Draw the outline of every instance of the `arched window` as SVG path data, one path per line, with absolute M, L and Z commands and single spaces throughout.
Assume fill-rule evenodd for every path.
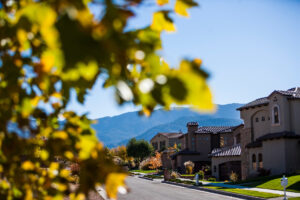
M 258 156 L 259 168 L 263 168 L 263 157 L 261 153 L 260 152 Z
M 252 169 L 255 170 L 256 170 L 257 167 L 256 162 L 256 156 L 254 153 L 252 156 Z
M 279 124 L 280 120 L 279 119 L 279 107 L 277 104 L 275 107 L 274 105 L 273 112 L 273 123 L 275 124 Z

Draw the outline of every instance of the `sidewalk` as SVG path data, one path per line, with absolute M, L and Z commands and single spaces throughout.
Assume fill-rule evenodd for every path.
M 284 193 L 283 191 L 267 189 L 258 188 L 248 187 L 237 185 L 233 185 L 222 183 L 215 183 L 203 181 L 198 181 L 201 182 L 205 186 L 213 186 L 229 188 L 241 189 L 248 190 L 256 191 L 261 192 L 271 193 L 275 194 L 284 195 Z M 286 192 L 287 196 L 290 197 L 300 197 L 300 193 L 290 192 Z M 195 181 L 195 180 L 180 178 L 182 180 L 186 180 Z

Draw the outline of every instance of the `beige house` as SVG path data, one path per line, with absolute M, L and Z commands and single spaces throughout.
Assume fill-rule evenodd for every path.
M 173 147 L 176 143 L 176 145 L 180 145 L 181 144 L 181 140 L 179 139 L 182 135 L 182 133 L 157 133 L 150 141 L 154 149 L 154 150 L 158 151 L 162 151 L 168 149 L 169 147 Z
M 241 165 L 240 178 L 244 179 L 250 177 L 259 175 L 259 171 L 270 171 L 270 175 L 286 174 L 293 173 L 300 169 L 300 88 L 293 88 L 286 91 L 274 91 L 269 96 L 255 100 L 239 108 L 241 117 L 244 121 L 244 126 L 231 134 L 234 139 L 233 145 L 220 149 L 214 149 L 211 154 L 212 160 L 213 175 L 220 179 L 226 179 L 231 171 L 238 171 L 231 165 Z
M 195 163 L 195 167 L 194 170 L 197 171 L 203 167 L 211 165 L 211 159 L 210 154 L 213 149 L 223 147 L 227 145 L 232 145 L 234 141 L 230 136 L 230 135 L 236 127 L 234 126 L 214 127 L 216 126 L 202 127 L 197 127 L 199 126 L 197 122 L 188 122 L 187 125 L 188 132 L 180 137 L 182 150 L 176 153 L 171 156 L 173 165 L 173 169 L 183 173 L 184 169 L 184 162 L 189 161 L 189 160 Z

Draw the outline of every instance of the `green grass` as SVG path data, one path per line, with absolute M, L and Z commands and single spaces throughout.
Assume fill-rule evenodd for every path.
M 283 195 L 279 195 L 270 193 L 260 192 L 248 190 L 238 189 L 228 188 L 212 186 L 205 186 L 204 188 L 219 190 L 225 191 L 226 192 L 230 192 L 239 194 L 243 194 L 244 195 L 257 197 L 264 198 L 268 199 L 271 198 L 281 197 Z
M 293 198 L 287 198 L 290 200 L 300 200 L 300 197 L 295 197 Z
M 196 175 L 194 174 L 181 174 L 181 176 L 190 177 L 194 177 Z
M 254 187 L 268 189 L 279 190 L 283 191 L 283 187 L 281 185 L 281 176 L 271 176 L 269 177 L 260 177 L 260 178 L 243 181 L 238 183 L 248 187 Z M 294 192 L 300 192 L 300 175 L 290 175 L 292 176 L 287 176 L 288 180 L 288 182 L 287 191 Z
M 150 178 L 153 179 L 161 179 L 164 177 L 162 175 L 158 176 L 160 175 L 145 175 L 144 177 Z
M 132 170 L 128 172 L 130 172 L 144 173 L 148 174 L 149 173 L 154 173 L 158 171 L 155 170 Z

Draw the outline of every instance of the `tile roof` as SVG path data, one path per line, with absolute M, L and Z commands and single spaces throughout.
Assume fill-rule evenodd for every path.
M 286 138 L 300 138 L 300 135 L 295 134 L 294 132 L 284 131 L 283 132 L 271 133 L 265 135 L 258 138 L 257 140 L 262 141 L 275 139 Z
M 248 103 L 241 107 L 236 110 L 240 110 L 255 107 L 257 106 L 268 105 L 269 101 L 268 97 L 269 98 L 273 93 L 278 93 L 282 95 L 286 96 L 291 99 L 300 99 L 300 87 L 296 87 L 285 91 L 286 90 L 276 90 L 274 91 L 267 97 L 260 98 L 253 101 L 249 103 Z
M 160 134 L 169 138 L 178 138 L 184 134 L 181 133 L 157 133 Z
M 234 146 L 226 147 L 213 149 L 212 153 L 209 155 L 212 157 L 217 157 L 234 156 L 240 156 L 241 154 L 241 147 L 240 145 L 236 145 Z
M 268 105 L 269 103 L 269 99 L 266 97 L 262 97 L 264 98 L 260 98 L 253 101 L 244 105 L 244 106 L 238 108 L 237 110 L 243 110 L 241 109 L 251 108 L 257 106 Z
M 247 148 L 252 148 L 261 147 L 262 145 L 262 141 L 277 139 L 284 138 L 296 139 L 300 139 L 300 135 L 293 133 L 295 132 L 283 131 L 284 132 L 271 133 L 264 135 L 256 139 L 257 140 L 246 145 Z
M 300 87 L 295 87 L 297 88 L 292 88 L 286 91 L 278 90 L 277 90 L 273 92 L 277 92 L 285 96 L 289 96 L 287 97 L 295 99 L 300 99 Z
M 237 127 L 235 126 L 207 126 L 203 127 L 199 127 L 197 131 L 194 132 L 197 133 L 214 133 L 212 134 L 223 133 L 232 132 L 234 127 Z

